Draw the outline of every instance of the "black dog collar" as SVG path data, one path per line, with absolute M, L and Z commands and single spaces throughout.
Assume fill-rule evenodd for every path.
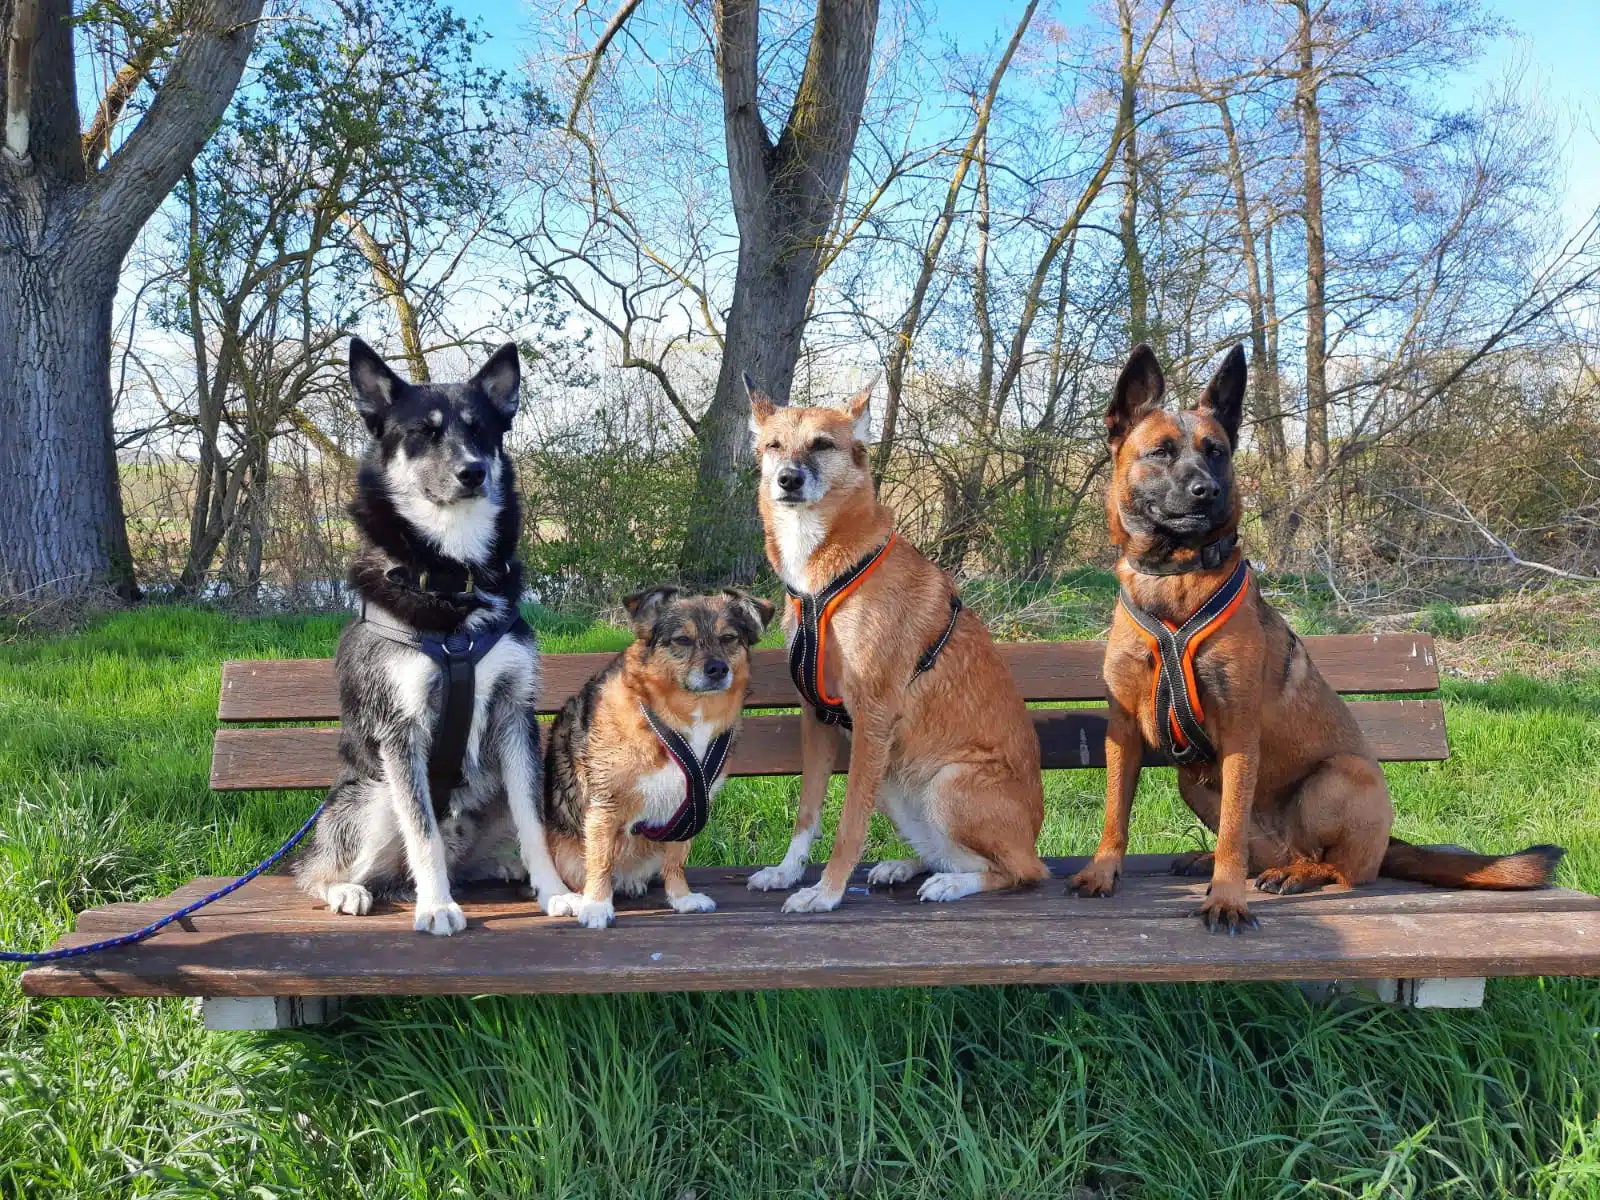
M 1232 533 L 1218 540 L 1199 547 L 1195 559 L 1187 562 L 1175 562 L 1168 556 L 1156 559 L 1131 555 L 1124 556 L 1132 569 L 1141 574 L 1156 576 L 1169 576 L 1189 573 L 1200 570 L 1214 570 L 1224 565 L 1237 547 L 1240 539 L 1238 533 Z
M 479 582 L 468 564 L 451 563 L 426 569 L 414 575 L 410 568 L 397 565 L 386 572 L 386 578 L 395 586 L 423 592 L 439 597 L 452 598 L 472 593 Z
M 641 710 L 652 730 L 685 777 L 685 798 L 673 815 L 663 823 L 652 825 L 636 824 L 631 832 L 650 840 L 660 842 L 688 842 L 703 829 L 709 818 L 710 792 L 725 764 L 732 739 L 732 730 L 725 731 L 709 744 L 704 759 L 697 758 L 687 740 L 642 702 Z

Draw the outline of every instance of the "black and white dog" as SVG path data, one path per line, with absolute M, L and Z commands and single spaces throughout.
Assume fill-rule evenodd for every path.
M 466 926 L 450 884 L 480 879 L 528 880 L 544 909 L 567 892 L 554 868 L 538 813 L 540 757 L 533 703 L 538 680 L 535 638 L 518 614 L 523 574 L 515 557 L 522 516 L 503 439 L 518 409 L 520 370 L 516 346 L 506 344 L 465 384 L 407 384 L 360 339 L 351 339 L 348 368 L 355 402 L 372 436 L 350 509 L 362 542 L 348 579 L 360 595 L 362 615 L 343 630 L 335 660 L 341 708 L 340 771 L 309 848 L 294 864 L 299 885 L 338 912 L 364 916 L 376 897 L 415 897 L 414 929 L 437 935 L 452 935 Z

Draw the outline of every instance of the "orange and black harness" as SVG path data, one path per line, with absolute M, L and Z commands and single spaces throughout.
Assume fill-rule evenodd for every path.
M 1229 578 L 1180 628 L 1158 618 L 1137 606 L 1124 588 L 1119 601 L 1156 657 L 1156 675 L 1153 700 L 1155 719 L 1165 754 L 1178 764 L 1217 761 L 1216 748 L 1206 733 L 1194 668 L 1195 653 L 1203 641 L 1222 627 L 1238 608 L 1247 590 L 1249 575 L 1247 563 L 1242 559 Z
M 851 719 L 842 700 L 828 696 L 825 688 L 824 665 L 827 624 L 834 612 L 871 571 L 882 562 L 898 535 L 892 533 L 883 546 L 869 554 L 818 592 L 810 594 L 787 588 L 796 619 L 796 632 L 789 649 L 789 670 L 797 689 L 822 724 L 851 728 Z M 921 655 L 912 676 L 912 682 L 933 667 L 954 631 L 962 606 L 958 596 L 950 595 L 950 618 L 942 633 Z

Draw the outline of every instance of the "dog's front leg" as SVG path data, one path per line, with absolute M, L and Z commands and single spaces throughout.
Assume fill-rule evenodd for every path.
M 613 879 L 617 837 L 617 823 L 609 805 L 591 793 L 585 816 L 585 879 L 581 898 L 572 906 L 570 897 L 562 897 L 550 909 L 551 915 L 571 915 L 576 917 L 579 924 L 589 929 L 603 929 L 614 924 Z
M 853 713 L 854 728 L 844 806 L 832 851 L 819 884 L 794 892 L 783 905 L 783 912 L 825 912 L 837 908 L 843 896 L 847 882 L 860 860 L 872 812 L 886 773 L 893 722 L 893 713 L 876 705 L 858 704 L 859 713 Z
M 518 836 L 521 858 L 528 873 L 529 885 L 536 893 L 541 910 L 549 915 L 555 907 L 575 908 L 575 897 L 564 905 L 556 898 L 571 895 L 555 868 L 536 803 L 536 795 L 540 780 L 530 713 L 524 713 L 521 718 L 508 721 L 502 731 L 500 748 L 503 778 L 506 786 L 508 804 Z
M 781 864 L 756 871 L 748 878 L 747 887 L 752 890 L 779 890 L 793 888 L 802 877 L 809 858 L 810 849 L 819 831 L 821 811 L 836 761 L 840 735 L 835 727 L 823 724 L 809 707 L 802 707 L 801 723 L 802 774 L 801 793 L 794 834 Z
M 1245 928 L 1255 928 L 1258 922 L 1251 916 L 1245 897 L 1245 884 L 1248 871 L 1249 829 L 1254 804 L 1259 758 L 1259 722 L 1235 722 L 1235 739 L 1225 739 L 1221 765 L 1222 793 L 1212 879 L 1205 900 L 1195 912 L 1213 932 L 1225 928 L 1231 937 Z
M 667 844 L 662 871 L 662 879 L 667 896 L 674 911 L 680 913 L 703 913 L 716 911 L 716 903 L 710 896 L 690 891 L 685 874 L 685 865 L 690 852 L 691 842 L 673 842 Z
M 395 818 L 405 846 L 408 866 L 415 886 L 414 930 L 441 936 L 448 936 L 466 928 L 465 916 L 450 894 L 447 853 L 435 819 L 427 773 L 427 750 L 419 738 L 409 744 L 384 746 L 381 758 Z
M 1143 741 L 1136 716 L 1113 697 L 1110 704 L 1105 747 L 1107 767 L 1107 788 L 1103 832 L 1091 862 L 1068 881 L 1067 890 L 1081 896 L 1108 897 L 1113 894 L 1126 854 L 1131 807 L 1136 791 L 1142 763 Z

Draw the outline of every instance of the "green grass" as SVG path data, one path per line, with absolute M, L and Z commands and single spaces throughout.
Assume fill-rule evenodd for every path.
M 289 1035 L 204 1034 L 182 1001 L 31 1000 L 18 993 L 15 968 L 0 968 L 0 1196 L 660 1197 L 831 1196 L 1600 1196 L 1600 984 L 1570 980 L 1494 981 L 1482 1012 L 1312 1008 L 1286 986 L 1116 986 L 654 996 L 360 1001 L 337 1026 Z M 238 620 L 199 610 L 153 609 L 106 618 L 80 634 L 0 646 L 0 945 L 42 947 L 89 904 L 157 895 L 200 873 L 233 873 L 252 865 L 304 818 L 311 794 L 212 796 L 206 782 L 221 659 L 330 653 L 339 623 L 327 617 Z M 1453 759 L 1390 768 L 1404 836 L 1505 849 L 1543 839 L 1571 847 L 1561 882 L 1600 890 L 1600 668 L 1549 683 L 1519 678 L 1446 687 Z M 694 852 L 699 862 L 775 861 L 788 841 L 797 783 L 732 781 Z M 1047 779 L 1046 852 L 1083 851 L 1098 832 L 1101 775 L 1074 771 Z M 1135 812 L 1135 850 L 1197 846 L 1200 832 L 1163 772 L 1148 773 Z M 547 651 L 616 648 L 622 632 L 538 614 Z M 893 838 L 879 822 L 869 854 L 893 852 Z

